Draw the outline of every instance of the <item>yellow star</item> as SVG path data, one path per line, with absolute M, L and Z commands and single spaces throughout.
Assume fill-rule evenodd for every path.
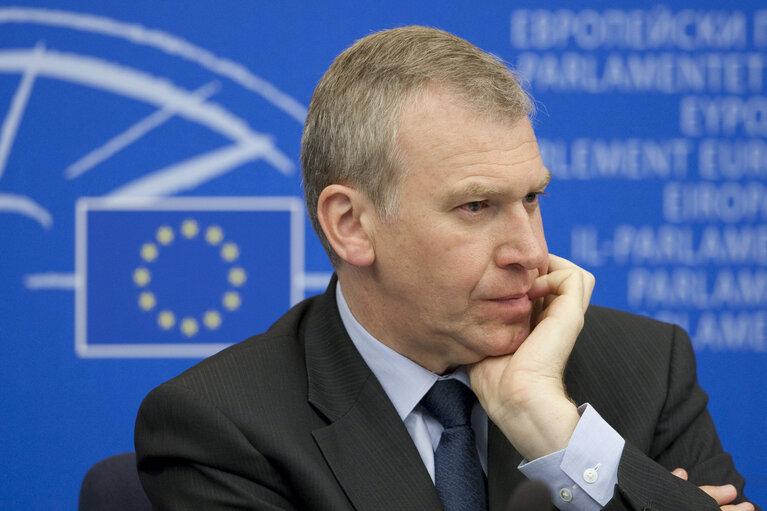
M 239 267 L 234 267 L 229 270 L 228 276 L 228 280 L 230 284 L 236 287 L 239 287 L 243 285 L 247 279 L 246 274 L 243 268 Z
M 191 219 L 187 219 L 182 223 L 181 230 L 182 235 L 186 238 L 189 239 L 196 237 L 199 232 L 199 225 L 195 220 Z
M 228 242 L 223 245 L 221 251 L 221 256 L 224 260 L 228 262 L 232 262 L 239 257 L 239 249 L 236 243 Z
M 223 232 L 221 228 L 215 225 L 207 228 L 205 236 L 207 242 L 211 245 L 216 245 L 220 243 L 223 239 Z
M 235 291 L 229 291 L 224 294 L 223 299 L 223 303 L 224 307 L 230 311 L 233 311 L 237 309 L 241 306 L 241 298 L 239 294 Z
M 180 328 L 183 334 L 189 337 L 196 335 L 199 329 L 198 323 L 195 319 L 190 317 L 186 317 L 181 321 Z
M 139 296 L 138 302 L 141 309 L 148 311 L 155 307 L 156 301 L 154 294 L 151 292 L 145 291 L 147 292 L 142 292 Z
M 166 246 L 170 244 L 174 239 L 175 236 L 173 230 L 168 226 L 161 226 L 156 233 L 156 238 L 159 243 Z
M 164 310 L 160 312 L 157 319 L 158 325 L 164 330 L 170 330 L 174 326 L 176 322 L 175 316 L 170 310 Z
M 142 259 L 147 262 L 151 262 L 155 260 L 158 256 L 158 251 L 157 246 L 153 243 L 144 243 L 141 248 L 140 254 Z
M 146 286 L 151 280 L 151 275 L 147 268 L 140 267 L 134 270 L 133 276 L 133 280 L 136 285 L 140 287 Z
M 204 325 L 210 330 L 214 330 L 218 328 L 221 324 L 222 320 L 221 316 L 219 312 L 214 310 L 209 310 L 204 314 L 203 321 Z

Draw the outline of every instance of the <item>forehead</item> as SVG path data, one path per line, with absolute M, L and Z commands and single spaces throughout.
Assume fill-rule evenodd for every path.
M 397 139 L 397 143 L 405 173 L 405 180 L 418 182 L 423 187 L 426 180 L 439 189 L 458 187 L 476 188 L 480 187 L 523 188 L 545 185 L 549 174 L 542 163 L 536 139 L 529 121 L 526 117 L 507 121 L 498 121 L 478 114 L 466 106 L 461 99 L 442 89 L 433 89 L 426 93 L 422 94 L 403 110 Z

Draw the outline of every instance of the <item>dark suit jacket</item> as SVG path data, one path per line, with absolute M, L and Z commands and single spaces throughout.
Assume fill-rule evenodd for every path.
M 407 431 L 386 394 L 350 340 L 342 324 L 332 283 L 325 295 L 313 297 L 294 307 L 264 334 L 246 340 L 206 360 L 152 391 L 142 404 L 137 419 L 135 439 L 141 482 L 157 510 L 266 509 L 341 510 L 438 510 L 442 508 L 434 486 Z M 598 307 L 591 307 L 568 365 L 565 384 L 576 403 L 589 402 L 626 440 L 615 496 L 606 509 L 719 510 L 717 505 L 695 487 L 699 484 L 734 483 L 741 491 L 744 483 L 721 446 L 706 407 L 707 397 L 697 384 L 693 352 L 688 337 L 677 327 Z M 524 476 L 516 469 L 520 456 L 491 422 L 489 431 L 488 480 L 491 510 L 503 510 L 511 492 Z M 688 469 L 693 485 L 668 474 L 676 466 Z

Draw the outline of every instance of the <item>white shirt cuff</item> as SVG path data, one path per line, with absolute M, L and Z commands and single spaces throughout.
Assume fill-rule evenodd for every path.
M 530 462 L 524 461 L 518 467 L 528 479 L 538 480 L 546 484 L 551 491 L 554 505 L 562 511 L 590 511 L 602 509 L 612 497 L 617 479 L 618 467 L 625 443 L 624 439 L 587 403 L 578 408 L 581 417 L 566 449 L 548 455 Z

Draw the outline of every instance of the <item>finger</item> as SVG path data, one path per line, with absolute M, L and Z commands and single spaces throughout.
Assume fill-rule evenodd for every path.
M 733 485 L 714 486 L 706 485 L 699 487 L 702 490 L 715 500 L 719 506 L 730 504 L 737 496 L 737 490 Z
M 590 302 L 591 298 L 595 285 L 595 278 L 593 274 L 583 269 L 581 269 L 584 282 L 584 287 L 583 302 L 585 306 L 584 308 L 587 308 Z
M 580 276 L 582 280 L 582 303 L 585 305 L 589 303 L 595 283 L 594 277 L 591 273 L 576 265 L 568 260 L 553 254 L 549 254 L 549 274 L 561 270 L 567 270 L 577 272 Z
M 742 503 L 735 505 L 726 505 L 737 497 L 737 490 L 731 485 L 725 485 L 723 486 L 701 486 L 700 488 L 715 500 L 720 507 L 721 511 L 754 511 L 755 509 L 751 503 Z M 671 474 L 684 480 L 688 480 L 688 472 L 682 468 L 677 468 L 671 471 Z
M 578 266 L 566 259 L 562 257 L 549 253 L 549 273 L 557 270 L 571 268 L 578 268 Z
M 527 295 L 533 300 L 544 297 L 544 309 L 548 311 L 554 302 L 561 303 L 560 307 L 575 307 L 582 315 L 588 304 L 587 298 L 590 297 L 590 290 L 584 277 L 583 271 L 575 267 L 555 271 L 538 277 L 533 283 Z M 555 313 L 557 310 L 550 310 L 549 315 Z
M 755 511 L 755 507 L 750 503 L 741 503 L 736 505 L 725 505 L 720 507 L 721 511 Z
M 535 279 L 528 293 L 531 299 L 534 299 L 552 294 L 557 295 L 561 295 L 568 294 L 580 298 L 582 294 L 583 277 L 580 268 L 574 266 L 555 270 L 540 276 Z

